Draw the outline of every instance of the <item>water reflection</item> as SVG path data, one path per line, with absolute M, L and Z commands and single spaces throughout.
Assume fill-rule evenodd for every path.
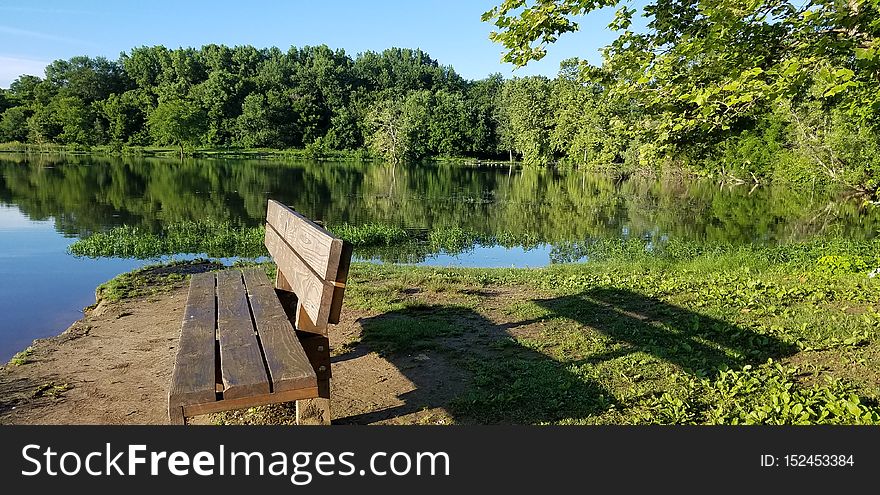
M 621 182 L 596 174 L 531 169 L 483 168 L 451 166 L 395 166 L 380 164 L 308 162 L 283 163 L 252 160 L 173 160 L 131 157 L 120 158 L 0 155 L 0 203 L 15 205 L 31 219 L 54 219 L 57 231 L 74 237 L 126 223 L 156 230 L 165 222 L 214 219 L 254 226 L 263 221 L 267 197 L 275 198 L 326 224 L 381 222 L 412 228 L 457 227 L 487 235 L 510 234 L 525 247 L 611 237 L 754 243 L 772 243 L 803 239 L 820 234 L 834 234 L 862 240 L 877 234 L 877 214 L 863 211 L 858 201 L 843 201 L 837 193 L 795 190 L 789 187 L 720 186 L 709 180 L 661 180 L 635 177 Z

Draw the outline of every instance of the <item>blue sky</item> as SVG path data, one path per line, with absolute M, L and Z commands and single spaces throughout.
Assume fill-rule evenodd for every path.
M 561 60 L 578 55 L 595 63 L 600 62 L 599 49 L 614 38 L 606 27 L 613 16 L 613 10 L 598 12 L 582 19 L 580 32 L 566 35 L 553 46 L 545 59 L 514 72 L 512 66 L 500 63 L 501 47 L 487 39 L 493 25 L 480 22 L 480 15 L 501 0 L 390 0 L 260 1 L 187 1 L 149 0 L 141 2 L 0 0 L 0 87 L 5 87 L 23 72 L 42 76 L 45 65 L 55 59 L 65 59 L 78 55 L 103 56 L 114 60 L 123 52 L 137 46 L 162 44 L 170 48 L 216 44 L 290 47 L 322 44 L 343 49 L 351 55 L 368 50 L 378 51 L 393 46 L 424 49 L 442 64 L 451 65 L 466 78 L 477 79 L 498 71 L 506 76 L 540 74 L 555 76 Z

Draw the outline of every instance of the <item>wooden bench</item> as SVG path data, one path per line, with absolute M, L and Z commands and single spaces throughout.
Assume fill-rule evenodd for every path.
M 328 325 L 338 323 L 351 254 L 350 245 L 335 237 L 318 225 L 278 202 L 270 200 L 268 205 L 265 244 L 278 267 L 274 288 L 262 268 L 233 269 L 192 275 L 168 399 L 169 418 L 172 424 L 185 424 L 186 418 L 197 415 L 283 402 L 297 401 L 297 424 L 330 424 L 330 366 Z

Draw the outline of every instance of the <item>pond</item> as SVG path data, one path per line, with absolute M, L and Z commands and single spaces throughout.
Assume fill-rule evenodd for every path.
M 463 252 L 418 253 L 407 262 L 440 266 L 542 266 L 552 262 L 583 260 L 569 247 L 576 243 L 605 238 L 639 238 L 660 242 L 674 238 L 699 242 L 778 243 L 831 234 L 860 239 L 874 237 L 880 224 L 877 214 L 837 194 L 793 190 L 787 187 L 724 186 L 710 180 L 663 180 L 635 177 L 624 180 L 585 172 L 437 164 L 402 167 L 376 163 L 293 162 L 221 159 L 160 159 L 154 158 L 0 154 L 0 321 L 0 361 L 5 361 L 36 338 L 57 334 L 81 316 L 81 309 L 94 302 L 94 287 L 113 276 L 156 260 L 76 258 L 67 253 L 67 246 L 78 238 L 119 225 L 135 225 L 152 231 L 174 222 L 215 220 L 250 226 L 262 224 L 268 197 L 276 199 L 327 225 L 383 223 L 414 229 L 459 228 L 509 241 L 476 246 Z M 380 252 L 355 252 L 355 258 L 380 262 L 398 258 Z

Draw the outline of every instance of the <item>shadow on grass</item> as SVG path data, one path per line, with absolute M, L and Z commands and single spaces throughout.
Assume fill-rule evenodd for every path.
M 627 345 L 631 352 L 643 352 L 675 365 L 695 376 L 710 376 L 720 370 L 765 362 L 770 358 L 778 359 L 798 352 L 796 346 L 769 335 L 762 334 L 643 295 L 628 290 L 615 288 L 596 288 L 580 294 L 535 301 L 540 306 L 550 311 L 554 316 L 570 319 Z
M 721 370 L 794 354 L 795 347 L 782 341 L 627 290 L 602 287 L 579 294 L 532 301 L 548 312 L 540 318 L 498 323 L 467 307 L 444 305 L 422 305 L 382 314 L 362 321 L 363 342 L 337 360 L 354 358 L 372 350 L 391 362 L 413 385 L 413 389 L 398 396 L 401 405 L 340 419 L 337 423 L 368 423 L 390 419 L 432 408 L 444 408 L 458 423 L 545 423 L 567 419 L 584 420 L 621 406 L 612 391 L 590 376 L 590 367 L 638 352 L 648 353 L 693 375 L 708 376 Z M 535 322 L 555 320 L 576 322 L 576 332 L 610 337 L 613 344 L 597 349 L 584 349 L 572 359 L 560 361 L 538 350 L 549 332 L 572 329 L 571 324 L 531 327 Z M 511 331 L 515 331 L 526 339 L 512 337 Z
M 495 324 L 470 308 L 446 305 L 426 305 L 386 313 L 362 321 L 364 342 L 335 360 L 353 359 L 373 350 L 392 363 L 413 385 L 413 389 L 398 396 L 401 405 L 350 417 L 334 419 L 334 423 L 371 423 L 422 411 L 427 408 L 442 407 L 452 414 L 458 423 L 535 423 L 556 421 L 568 417 L 584 417 L 597 414 L 611 406 L 610 396 L 601 385 L 581 377 L 569 370 L 567 365 L 517 343 L 508 332 L 507 326 Z

